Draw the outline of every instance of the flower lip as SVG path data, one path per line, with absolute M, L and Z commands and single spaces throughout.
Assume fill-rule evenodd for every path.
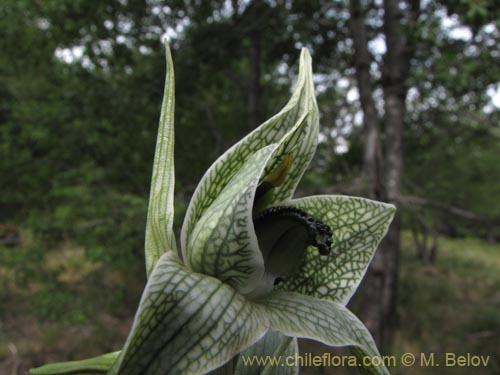
M 315 236 L 312 245 L 317 248 L 320 254 L 325 256 L 330 254 L 332 243 L 332 232 L 330 227 L 322 222 L 312 217 L 308 218 L 312 220 L 312 224 L 315 231 Z
M 326 224 L 305 212 L 305 211 L 295 207 L 281 206 L 273 206 L 257 214 L 254 218 L 254 223 L 258 223 L 266 218 L 276 217 L 274 218 L 286 217 L 306 227 L 309 235 L 307 246 L 308 245 L 316 247 L 321 255 L 329 255 L 331 250 L 332 242 L 332 229 Z
M 254 216 L 253 221 L 260 249 L 264 260 L 265 270 L 269 284 L 267 288 L 280 283 L 297 271 L 304 258 L 307 247 L 312 246 L 316 247 L 321 255 L 329 255 L 332 243 L 332 232 L 329 226 L 299 208 L 284 206 L 273 206 L 262 211 Z

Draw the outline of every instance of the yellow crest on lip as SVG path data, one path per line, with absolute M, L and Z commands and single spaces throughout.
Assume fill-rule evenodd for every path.
M 290 170 L 292 164 L 293 158 L 292 154 L 287 154 L 282 161 L 275 170 L 270 173 L 264 181 L 270 183 L 274 187 L 281 186 L 284 182 Z
M 263 209 L 270 204 L 274 196 L 274 188 L 280 186 L 284 183 L 289 172 L 292 164 L 293 158 L 292 154 L 287 154 L 284 158 L 279 164 L 277 168 L 272 171 L 258 186 L 256 192 L 254 199 L 254 213 L 259 212 Z

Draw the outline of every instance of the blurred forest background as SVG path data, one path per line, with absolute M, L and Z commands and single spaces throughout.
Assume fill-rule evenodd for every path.
M 474 374 L 500 374 L 500 6 L 497 0 L 353 0 L 349 1 L 235 0 L 76 0 L 70 1 L 2 0 L 0 12 L 0 375 L 25 374 L 29 367 L 51 361 L 83 358 L 120 348 L 126 336 L 145 281 L 143 246 L 146 211 L 165 70 L 164 50 L 159 38 L 166 32 L 171 41 L 176 73 L 176 223 L 179 227 L 189 199 L 204 171 L 223 151 L 285 105 L 296 75 L 300 48 L 306 46 L 312 53 L 322 129 L 317 155 L 299 190 L 299 194 L 328 193 L 358 195 L 397 203 L 399 215 L 351 307 L 365 320 L 386 354 L 434 352 L 438 358 L 446 352 L 492 355 L 488 368 L 473 369 Z M 414 368 L 392 369 L 395 374 L 471 374 L 471 368 Z M 303 350 L 321 353 L 329 349 L 304 342 Z M 304 373 L 330 374 L 333 369 L 308 369 Z

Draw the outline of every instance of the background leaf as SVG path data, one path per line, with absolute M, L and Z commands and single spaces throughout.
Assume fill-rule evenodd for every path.
M 112 367 L 120 352 L 118 350 L 117 352 L 109 353 L 99 356 L 83 360 L 54 363 L 29 370 L 31 375 L 54 375 L 74 373 L 81 373 L 98 372 L 105 373 Z

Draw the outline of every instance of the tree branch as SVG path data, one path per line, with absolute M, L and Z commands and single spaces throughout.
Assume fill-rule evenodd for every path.
M 500 224 L 500 218 L 493 218 L 485 216 L 454 206 L 448 205 L 438 202 L 415 196 L 401 196 L 398 198 L 398 202 L 403 205 L 415 205 L 433 208 L 447 213 L 452 215 L 461 217 L 465 219 L 481 223 L 490 224 Z

